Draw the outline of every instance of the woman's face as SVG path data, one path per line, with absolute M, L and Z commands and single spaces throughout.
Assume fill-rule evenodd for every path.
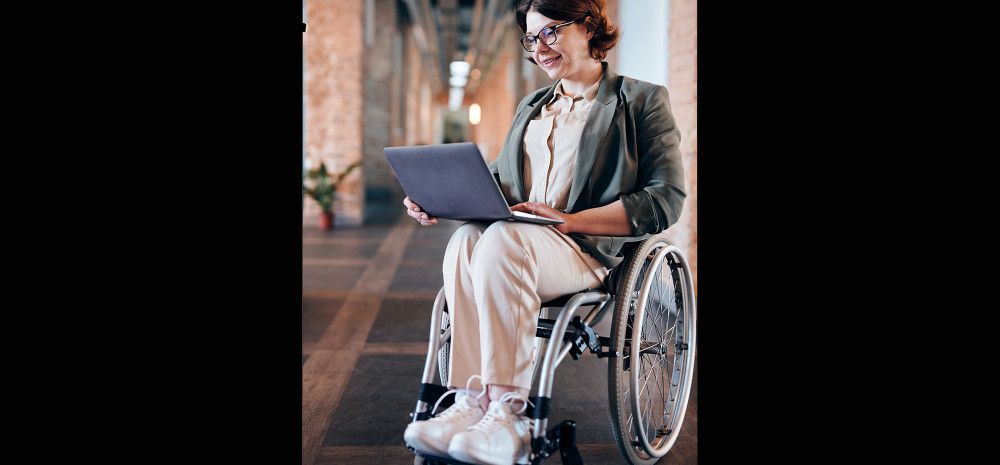
M 546 45 L 543 40 L 536 41 L 532 57 L 535 61 L 548 75 L 553 80 L 562 79 L 575 80 L 587 66 L 592 64 L 595 60 L 590 54 L 588 42 L 593 34 L 587 33 L 584 24 L 580 22 L 567 25 L 556 29 L 556 42 L 550 45 Z M 541 29 L 563 23 L 569 20 L 556 20 L 549 18 L 531 9 L 526 16 L 526 32 L 533 36 L 538 34 Z

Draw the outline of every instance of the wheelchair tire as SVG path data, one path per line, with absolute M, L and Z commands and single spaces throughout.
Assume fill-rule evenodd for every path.
M 642 242 L 622 266 L 627 266 L 616 293 L 615 311 L 611 331 L 611 349 L 620 355 L 609 359 L 608 386 L 612 428 L 621 453 L 631 465 L 651 465 L 666 455 L 678 438 L 687 406 L 693 374 L 695 349 L 696 312 L 692 276 L 684 254 L 661 233 Z M 633 323 L 638 325 L 641 343 L 632 347 Z M 638 396 L 632 396 L 633 390 L 638 391 Z M 637 368 L 632 362 L 638 360 Z

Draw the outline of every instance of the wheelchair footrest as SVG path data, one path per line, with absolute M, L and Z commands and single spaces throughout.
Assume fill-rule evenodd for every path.
M 530 465 L 538 465 L 544 460 L 553 455 L 556 450 L 559 450 L 561 461 L 563 465 L 584 465 L 576 443 L 576 422 L 571 420 L 566 420 L 547 431 L 544 437 L 536 438 L 532 441 L 533 459 Z
M 422 401 L 428 404 L 428 410 L 420 413 L 411 412 L 410 416 L 417 421 L 421 421 L 429 419 L 434 412 L 429 411 L 432 407 L 448 389 L 441 385 L 426 383 L 421 383 L 418 395 L 418 400 Z M 454 397 L 449 397 L 442 400 L 439 409 L 443 411 L 454 403 Z

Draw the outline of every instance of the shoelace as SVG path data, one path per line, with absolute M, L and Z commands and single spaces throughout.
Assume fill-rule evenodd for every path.
M 455 394 L 461 392 L 458 388 L 446 391 L 437 401 L 433 407 L 430 411 L 433 416 L 438 407 L 445 397 L 451 394 Z M 467 381 L 465 390 L 468 391 L 473 379 L 478 379 L 482 382 L 482 378 L 478 375 L 471 375 Z M 475 399 L 478 401 L 482 396 L 486 394 L 485 388 Z M 447 417 L 447 413 L 454 410 L 446 410 L 443 415 Z
M 506 419 L 508 415 L 504 414 L 498 417 L 494 412 L 503 411 L 501 408 L 491 408 L 479 422 L 469 428 L 471 430 L 477 430 L 488 434 L 490 429 L 486 425 L 496 425 L 500 419 Z M 522 401 L 521 409 L 513 413 L 516 415 L 520 415 L 527 409 L 528 405 L 535 406 L 530 401 L 518 392 L 507 392 L 500 397 L 499 402 L 502 405 L 511 405 L 517 400 Z

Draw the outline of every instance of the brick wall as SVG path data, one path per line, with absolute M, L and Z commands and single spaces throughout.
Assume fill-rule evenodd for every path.
M 677 236 L 679 242 L 686 247 L 692 271 L 697 277 L 697 172 L 696 168 L 697 150 L 697 0 L 671 0 L 669 35 L 669 62 L 668 87 L 670 94 L 673 114 L 681 131 L 681 146 L 687 180 L 687 197 L 684 207 L 684 211 L 678 223 Z
M 339 170 L 362 158 L 363 79 L 363 0 L 310 0 L 307 4 L 308 26 L 304 36 L 307 70 L 305 77 L 308 107 L 306 142 L 307 155 L 316 167 L 322 159 L 332 171 Z M 357 224 L 362 220 L 364 183 L 363 170 L 356 170 L 338 188 L 339 197 L 335 207 L 338 223 Z M 306 200 L 305 216 L 314 215 L 318 211 L 313 201 Z
M 518 51 L 512 47 L 503 47 L 489 70 L 480 77 L 481 82 L 474 97 L 468 99 L 468 103 L 478 103 L 481 107 L 481 122 L 470 131 L 472 140 L 477 143 L 488 161 L 493 161 L 499 155 L 514 116 L 516 104 L 524 95 L 518 95 L 517 79 L 520 69 L 517 62 L 520 58 Z M 517 27 L 501 36 L 503 44 L 517 44 Z

